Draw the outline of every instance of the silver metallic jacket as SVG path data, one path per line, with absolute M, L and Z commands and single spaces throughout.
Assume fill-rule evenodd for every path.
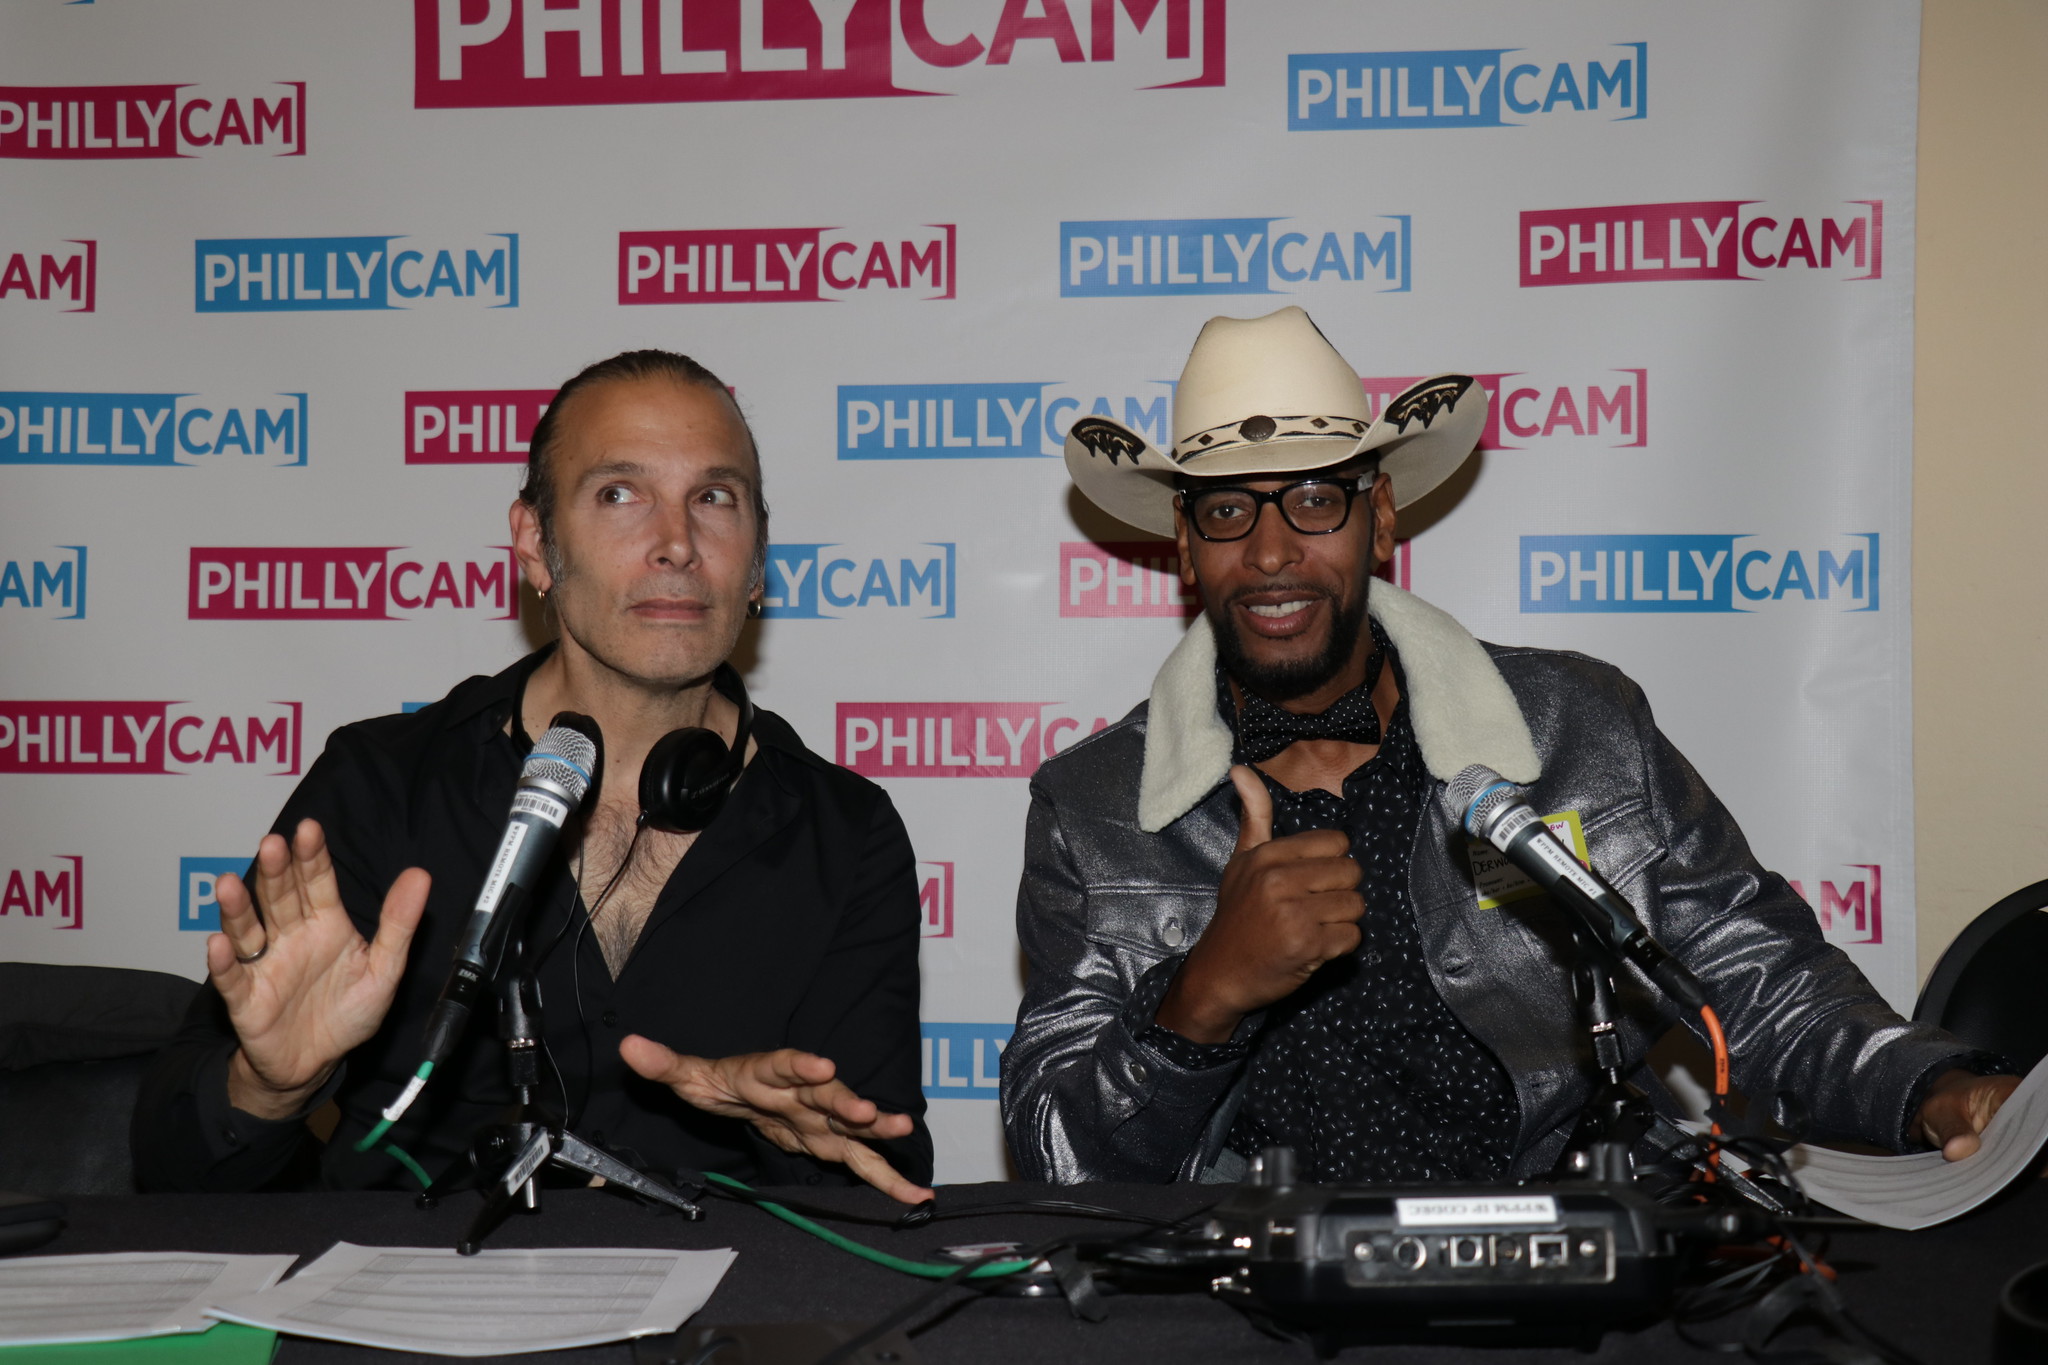
M 1781 878 L 1758 865 L 1735 821 L 1655 725 L 1642 691 L 1616 668 L 1575 653 L 1481 645 L 1444 612 L 1378 581 L 1370 605 L 1400 653 L 1415 733 L 1435 785 L 1478 762 L 1530 787 L 1528 802 L 1542 813 L 1578 812 L 1591 862 L 1637 910 L 1650 930 L 1701 978 L 1727 1032 L 1736 1085 L 1754 1096 L 1793 1092 L 1820 1133 L 1902 1147 L 1920 1081 L 1970 1050 L 1946 1034 L 1897 1017 L 1844 954 L 1823 940 L 1813 912 Z M 1009 1145 L 1023 1179 L 1062 1182 L 1218 1178 L 1234 1159 L 1222 1146 L 1241 1091 L 1245 1062 L 1188 1071 L 1139 1041 L 1175 972 L 1208 923 L 1239 825 L 1236 795 L 1227 778 L 1233 739 L 1215 704 L 1215 643 L 1205 619 L 1198 619 L 1158 675 L 1149 702 L 1043 765 L 1034 779 L 1017 923 L 1031 975 L 1002 1068 L 1002 1107 Z M 1520 1101 L 1515 1177 L 1541 1172 L 1552 1164 L 1588 1092 L 1560 913 L 1540 896 L 1480 910 L 1464 834 L 1432 798 L 1419 821 L 1411 861 L 1411 896 L 1433 984 L 1450 1009 L 1505 1065 Z M 1621 984 L 1624 1056 L 1633 1069 L 1675 1016 L 1643 979 Z

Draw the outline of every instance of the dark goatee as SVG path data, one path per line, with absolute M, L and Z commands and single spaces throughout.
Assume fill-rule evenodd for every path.
M 1206 605 L 1216 642 L 1219 660 L 1226 672 L 1242 686 L 1276 704 L 1283 704 L 1317 691 L 1336 677 L 1349 661 L 1366 619 L 1369 592 L 1363 588 L 1347 602 L 1332 601 L 1331 626 L 1322 651 L 1307 658 L 1283 664 L 1262 664 L 1249 656 L 1229 605 Z

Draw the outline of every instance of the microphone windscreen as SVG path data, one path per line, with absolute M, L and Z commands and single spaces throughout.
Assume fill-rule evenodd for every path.
M 1484 830 L 1489 818 L 1497 808 L 1518 798 L 1520 789 L 1486 765 L 1474 764 L 1462 770 L 1446 785 L 1442 797 L 1443 807 L 1468 832 L 1479 834 Z
M 597 758 L 597 745 L 593 738 L 572 725 L 556 724 L 546 731 L 527 758 L 522 768 L 521 780 L 540 779 L 559 787 L 568 794 L 573 805 L 581 802 L 593 779 Z

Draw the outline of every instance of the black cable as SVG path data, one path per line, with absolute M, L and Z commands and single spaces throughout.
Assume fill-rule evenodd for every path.
M 1080 1236 L 1071 1234 L 1017 1250 L 996 1250 L 963 1264 L 949 1276 L 934 1282 L 929 1289 L 818 1359 L 813 1365 L 842 1365 L 890 1332 L 912 1320 L 983 1265 L 1007 1259 L 1039 1261 L 1079 1242 Z M 1159 1220 L 1148 1215 L 1117 1214 L 1118 1216 L 1170 1228 L 1184 1226 L 1214 1209 L 1215 1200 L 1175 1220 Z M 1118 1240 L 1118 1244 L 1151 1234 L 1157 1228 L 1151 1226 Z M 1016 1201 L 1028 1205 L 1056 1205 L 1068 1202 L 1058 1200 Z M 1106 1206 L 1076 1205 L 1093 1210 Z M 993 1208 L 994 1204 L 976 1208 Z
M 1171 1219 L 1100 1205 L 1058 1199 L 1006 1200 L 975 1204 L 951 1204 L 935 1208 L 930 1200 L 903 1214 L 875 1215 L 842 1210 L 778 1195 L 772 1201 L 787 1209 L 811 1218 L 851 1223 L 858 1225 L 907 1230 L 932 1222 L 999 1214 L 1040 1214 L 1139 1223 L 1154 1229 L 1169 1229 L 1181 1226 L 1187 1218 Z M 756 1205 L 763 1201 L 757 1192 L 714 1186 L 706 1192 L 738 1202 Z
M 575 997 L 579 1026 L 586 1053 L 586 1089 L 581 1102 L 572 1105 L 566 1079 L 544 1038 L 542 1042 L 543 1054 L 554 1073 L 562 1099 L 562 1127 L 573 1128 L 588 1103 L 595 1070 L 594 1051 L 580 984 L 580 949 L 584 936 L 630 866 L 646 822 L 643 816 L 636 824 L 625 854 L 618 867 L 600 891 L 595 904 L 582 915 L 571 947 L 572 973 L 572 992 Z M 575 893 L 560 927 L 545 949 L 534 958 L 528 970 L 537 978 L 539 969 L 560 945 L 572 922 L 578 922 L 577 910 L 583 906 L 581 887 L 583 863 L 582 850 L 579 846 L 574 876 Z
M 930 1288 L 819 1358 L 813 1365 L 838 1365 L 852 1360 L 864 1349 L 919 1315 L 980 1267 L 1000 1260 L 1017 1259 L 1039 1260 L 1070 1245 L 1078 1239 L 1070 1235 L 1037 1244 L 1017 1251 L 999 1250 L 966 1262 L 946 1278 L 935 1281 Z

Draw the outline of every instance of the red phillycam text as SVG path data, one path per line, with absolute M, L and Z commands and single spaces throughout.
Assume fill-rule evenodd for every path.
M 1515 441 L 1564 435 L 1581 436 L 1611 435 L 1630 438 L 1614 442 L 1615 449 L 1647 447 L 1649 418 L 1647 369 L 1617 369 L 1610 372 L 1622 379 L 1558 383 L 1547 381 L 1509 382 L 1524 379 L 1522 371 L 1474 375 L 1490 398 L 1486 420 L 1479 442 L 1480 449 L 1519 449 Z M 1386 404 L 1424 376 L 1370 377 L 1361 379 L 1375 417 Z
M 0 245 L 0 301 L 17 298 L 33 301 L 65 303 L 64 312 L 96 312 L 96 240 L 72 238 L 61 244 L 73 250 L 7 250 Z
M 956 297 L 957 233 L 954 224 L 925 224 L 910 232 L 877 238 L 832 228 L 763 228 L 621 232 L 619 239 L 619 304 L 812 302 L 873 292 L 916 291 L 927 300 Z
M 1520 282 L 1523 287 L 1646 281 L 1756 279 L 1756 271 L 1801 269 L 1834 271 L 1839 279 L 1874 280 L 1883 277 L 1883 201 L 1859 199 L 1848 212 L 1804 216 L 1770 208 L 1757 201 L 1701 201 L 1529 211 L 1520 213 Z
M 193 547 L 189 554 L 188 619 L 238 620 L 390 620 L 441 608 L 486 611 L 492 620 L 517 618 L 520 570 L 511 546 L 493 546 L 490 559 L 452 560 L 412 554 L 402 547 Z
M 1023 702 L 840 702 L 836 709 L 837 762 L 859 774 L 877 777 L 1030 777 L 1042 761 L 1079 739 L 1109 726 L 1110 718 L 1062 714 L 1059 704 Z
M 1863 874 L 1842 879 L 1839 886 L 1835 880 L 1819 880 L 1819 898 L 1809 897 L 1798 879 L 1788 882 L 1793 891 L 1813 907 L 1823 933 L 1830 941 L 1844 945 L 1875 945 L 1883 943 L 1882 893 L 1882 865 L 1844 865 L 1853 872 Z
M 954 932 L 954 863 L 950 861 L 921 861 L 916 864 L 921 922 L 921 938 L 951 938 Z
M 301 770 L 302 702 L 274 702 L 238 708 L 211 708 L 183 702 L 139 701 L 0 701 L 0 773 L 160 774 L 220 767 L 256 768 L 273 775 L 295 775 Z
M 544 390 L 409 391 L 404 395 L 405 463 L 414 464 L 525 463 L 533 430 L 557 391 Z
M 574 5 L 549 5 L 546 0 L 415 0 L 415 108 L 437 108 L 909 96 L 933 93 L 899 85 L 893 67 L 899 36 L 904 54 L 926 71 L 926 83 L 939 83 L 938 73 L 972 65 L 1007 67 L 1024 43 L 1056 54 L 1061 63 L 1115 63 L 1121 40 L 1125 57 L 1154 52 L 1197 69 L 1159 88 L 1220 86 L 1225 83 L 1226 0 L 983 0 L 964 16 L 952 5 L 943 16 L 928 13 L 928 0 L 584 0 Z
M 13 867 L 6 869 L 4 884 L 0 884 L 0 922 L 16 915 L 28 920 L 43 921 L 47 927 L 63 930 L 81 930 L 83 921 L 83 858 L 77 855 L 59 855 L 43 860 L 44 866 Z
M 273 94 L 258 95 L 242 89 L 227 93 L 189 84 L 89 86 L 0 86 L 0 157 L 30 159 L 106 159 L 175 158 L 231 146 L 272 148 L 277 155 L 305 155 L 306 82 L 272 82 Z

